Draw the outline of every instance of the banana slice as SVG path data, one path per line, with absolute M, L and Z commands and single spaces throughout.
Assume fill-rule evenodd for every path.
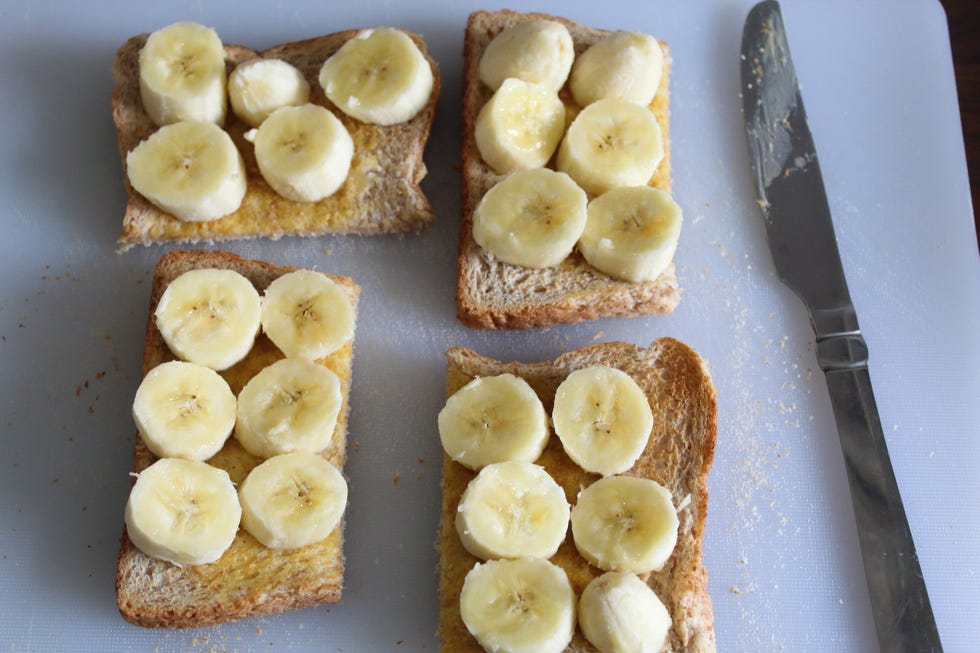
M 202 462 L 164 457 L 139 473 L 128 500 L 125 511 L 126 531 L 134 545 L 150 557 L 168 561 L 180 566 L 206 564 L 218 560 L 234 540 L 242 514 L 237 493 L 227 472 Z
M 667 609 L 651 588 L 633 573 L 608 572 L 590 581 L 582 593 L 578 607 L 578 623 L 587 640 L 595 646 L 600 653 L 657 653 L 663 650 L 672 621 Z
M 495 376 L 477 377 L 451 396 L 438 416 L 438 428 L 443 448 L 451 458 L 468 468 L 477 470 L 491 463 L 510 461 L 532 462 L 540 456 L 549 438 L 546 414 L 539 398 L 527 382 L 511 373 Z
M 543 268 L 557 265 L 570 254 L 585 227 L 587 200 L 586 194 L 568 175 L 543 168 L 515 172 L 491 188 L 480 201 L 473 214 L 473 237 L 478 244 L 506 263 L 533 268 Z
M 574 544 L 581 555 L 598 568 L 608 571 L 623 571 L 641 573 L 659 570 L 669 557 L 676 543 L 679 522 L 668 490 L 653 480 L 626 476 L 609 476 L 595 482 L 579 493 L 577 503 L 571 511 L 571 522 Z
M 233 113 L 251 127 L 259 127 L 272 112 L 281 107 L 303 105 L 309 101 L 310 90 L 308 82 L 300 71 L 289 63 L 280 59 L 270 59 L 256 58 L 239 64 L 228 77 L 228 93 Z
M 183 360 L 202 365 L 218 371 L 226 369 L 245 357 L 253 345 L 259 329 L 260 299 L 257 291 L 245 277 L 231 270 L 211 269 L 196 269 L 184 273 L 170 283 L 161 297 L 154 314 L 156 326 L 172 352 Z
M 504 30 L 488 44 L 478 65 L 478 77 L 493 90 L 497 90 L 507 78 L 517 78 L 527 82 L 539 84 L 556 92 L 564 85 L 571 69 L 574 57 L 574 47 L 572 39 L 566 27 L 558 22 L 546 20 L 529 20 Z
M 238 210 L 246 191 L 245 167 L 241 155 L 228 134 L 218 126 L 208 122 L 179 122 L 160 128 L 126 155 L 127 176 L 134 189 L 159 208 L 181 220 L 191 222 L 204 222 L 217 219 Z
M 476 564 L 466 577 L 460 595 L 460 610 L 462 619 L 467 628 L 485 650 L 497 653 L 561 653 L 568 645 L 573 635 L 576 621 L 575 596 L 572 586 L 564 570 L 546 560 L 530 558 L 526 559 L 492 561 Z
M 629 375 L 617 369 L 604 366 L 594 366 L 571 373 L 559 386 L 556 392 L 552 415 L 555 432 L 569 457 L 585 470 L 606 476 L 623 472 L 631 468 L 646 446 L 653 426 L 653 416 L 646 395 Z
M 659 85 L 663 66 L 663 53 L 658 40 L 647 34 L 634 32 L 618 31 L 598 41 L 577 58 L 571 71 L 569 85 L 576 103 L 583 107 L 603 98 L 615 98 L 645 106 L 649 105 L 655 95 Z
M 429 62 L 408 35 L 398 30 L 389 28 L 375 28 L 361 31 L 324 62 L 319 74 L 319 81 L 328 99 L 346 114 L 363 122 L 381 125 L 390 125 L 410 120 L 428 103 L 434 84 L 434 77 Z
M 198 121 L 222 124 L 226 113 L 226 83 L 225 52 L 222 42 L 214 30 L 193 22 L 178 22 L 165 27 L 150 34 L 139 54 L 139 78 L 141 98 L 145 110 L 154 123 L 161 126 L 180 121 Z
M 316 202 L 335 193 L 347 179 L 354 151 L 353 140 L 343 124 L 328 109 L 312 104 L 296 107 L 283 107 L 274 111 L 259 127 L 246 133 L 244 137 L 255 145 L 255 155 L 262 176 L 279 195 L 296 202 Z
M 528 83 L 516 78 L 508 78 L 499 88 L 491 99 L 481 110 L 477 118 L 475 129 L 475 140 L 482 157 L 497 173 L 504 174 L 519 170 L 542 167 L 548 162 L 561 140 L 565 127 L 565 107 L 555 92 L 541 85 Z
M 330 444 L 342 404 L 341 384 L 336 374 L 324 367 L 305 360 L 285 358 L 264 368 L 247 383 L 239 395 L 234 435 L 245 450 L 256 456 L 266 458 L 296 451 L 314 453 L 322 451 Z
M 585 259 L 596 268 L 610 276 L 634 282 L 655 280 L 669 264 L 674 255 L 679 239 L 682 222 L 682 211 L 667 192 L 646 186 L 611 189 L 588 204 L 588 219 L 578 246 Z
M 219 451 L 235 427 L 236 399 L 227 382 L 209 367 L 178 361 L 171 361 L 157 366 L 148 372 L 137 390 L 132 411 L 140 435 L 152 453 L 161 458 L 171 457 L 199 461 L 207 460 Z
M 348 296 L 341 287 L 324 274 L 309 270 L 298 270 L 281 276 L 272 282 L 266 290 L 263 301 L 261 319 L 263 330 L 278 348 L 288 357 L 316 360 L 333 353 L 353 337 L 355 322 L 354 309 Z
M 563 490 L 543 467 L 522 461 L 509 461 L 487 465 L 469 483 L 461 498 L 454 524 L 464 546 L 471 554 L 482 559 L 511 558 L 549 558 L 556 553 L 567 532 L 570 509 Z
M 338 525 L 346 507 L 348 488 L 344 477 L 332 464 L 317 454 L 298 452 L 271 457 L 251 470 L 238 491 L 242 509 L 242 527 L 264 545 L 276 549 L 294 549 L 324 540 Z
M 652 113 L 645 107 L 622 100 L 609 98 L 594 102 L 581 111 L 569 127 L 559 149 L 556 163 L 557 169 L 567 173 L 590 194 L 599 195 L 616 187 L 647 185 L 665 155 L 661 129 Z

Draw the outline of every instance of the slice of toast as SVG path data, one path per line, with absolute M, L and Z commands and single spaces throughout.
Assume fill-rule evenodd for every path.
M 646 348 L 619 342 L 593 345 L 564 354 L 552 362 L 532 364 L 504 363 L 483 357 L 470 350 L 454 347 L 447 352 L 447 397 L 475 377 L 511 373 L 524 378 L 538 394 L 550 415 L 557 386 L 573 371 L 595 365 L 608 365 L 630 374 L 648 396 L 655 420 L 649 443 L 633 467 L 625 474 L 653 479 L 671 490 L 680 522 L 676 548 L 662 570 L 650 574 L 645 580 L 667 607 L 673 622 L 664 651 L 675 653 L 707 653 L 716 651 L 712 604 L 707 591 L 707 575 L 701 555 L 707 504 L 707 475 L 713 460 L 717 429 L 716 393 L 705 362 L 693 349 L 675 339 L 660 338 Z M 464 549 L 454 525 L 459 499 L 475 473 L 443 455 L 443 499 L 439 539 L 440 561 L 440 638 L 443 651 L 479 653 L 482 649 L 468 631 L 460 616 L 459 599 L 464 577 L 478 560 Z M 542 465 L 564 489 L 569 502 L 574 504 L 579 491 L 601 477 L 582 470 L 565 453 L 557 436 L 552 436 L 537 464 Z M 577 553 L 570 532 L 551 561 L 565 569 L 578 597 L 591 579 L 602 574 Z M 595 652 L 578 629 L 565 653 Z
M 563 18 L 535 13 L 502 11 L 478 11 L 471 14 L 466 28 L 464 50 L 462 129 L 462 212 L 457 273 L 457 310 L 459 319 L 467 326 L 486 329 L 529 328 L 608 317 L 663 313 L 671 312 L 677 305 L 680 293 L 673 263 L 654 281 L 638 283 L 617 280 L 595 269 L 576 251 L 556 267 L 533 269 L 504 263 L 476 244 L 472 235 L 472 215 L 482 196 L 503 177 L 495 173 L 482 159 L 475 141 L 475 123 L 480 110 L 492 96 L 492 91 L 479 80 L 478 65 L 486 46 L 501 31 L 520 22 L 535 19 L 559 21 L 569 29 L 577 56 L 610 32 L 579 25 Z M 670 169 L 668 85 L 671 60 L 667 44 L 661 41 L 664 57 L 663 69 L 657 93 L 649 107 L 660 125 L 664 141 L 665 156 L 650 182 L 651 186 L 670 192 Z M 566 85 L 559 93 L 571 116 L 579 112 Z
M 213 564 L 182 567 L 144 555 L 123 532 L 119 551 L 116 586 L 119 609 L 124 618 L 139 626 L 177 628 L 200 627 L 249 617 L 339 601 L 344 581 L 343 523 L 320 543 L 284 552 L 265 547 L 241 528 L 229 549 Z M 234 270 L 249 279 L 260 293 L 277 277 L 295 269 L 244 259 L 226 252 L 194 251 L 174 251 L 162 256 L 155 269 L 144 348 L 143 375 L 159 364 L 174 359 L 153 320 L 154 311 L 167 285 L 180 274 L 195 268 L 221 268 Z M 342 471 L 346 456 L 348 407 L 353 349 L 353 340 L 319 362 L 340 377 L 343 402 L 332 439 L 323 456 Z M 285 356 L 263 333 L 245 359 L 222 373 L 236 396 L 248 380 L 266 366 Z M 234 437 L 230 437 L 219 453 L 206 462 L 228 471 L 232 481 L 239 484 L 261 460 L 245 452 Z M 138 473 L 157 459 L 137 436 L 133 470 Z M 356 310 L 360 288 L 348 277 L 330 276 L 348 294 Z
M 429 101 L 415 117 L 406 122 L 390 126 L 371 125 L 351 118 L 339 110 L 326 98 L 317 78 L 323 62 L 360 30 L 349 30 L 302 41 L 279 45 L 260 53 L 239 45 L 225 45 L 228 73 L 239 63 L 257 57 L 280 58 L 297 67 L 310 84 L 310 102 L 327 107 L 342 121 L 354 140 L 354 154 L 348 179 L 335 194 L 315 203 L 294 202 L 281 197 L 261 177 L 251 144 L 243 138 L 249 128 L 229 109 L 225 127 L 243 156 L 247 177 L 247 192 L 238 211 L 210 222 L 186 222 L 162 211 L 133 189 L 126 174 L 126 154 L 158 128 L 144 111 L 140 97 L 138 55 L 149 34 L 134 36 L 118 49 L 113 65 L 112 113 L 129 197 L 119 240 L 120 250 L 167 241 L 190 243 L 261 237 L 277 239 L 285 235 L 315 236 L 330 233 L 372 234 L 422 231 L 434 217 L 433 209 L 419 186 L 427 171 L 422 156 L 434 116 L 440 85 L 439 72 L 420 35 L 408 33 L 429 61 L 435 80 Z

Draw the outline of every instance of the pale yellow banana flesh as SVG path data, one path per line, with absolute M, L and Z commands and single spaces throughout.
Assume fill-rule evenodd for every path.
M 587 222 L 579 243 L 579 249 L 590 264 L 610 276 L 634 282 L 655 280 L 668 266 L 674 255 L 679 239 L 682 222 L 682 210 L 667 192 L 645 186 L 613 189 L 590 202 Z
M 482 157 L 498 174 L 506 174 L 514 171 L 542 167 L 549 161 L 562 138 L 565 126 L 565 108 L 557 94 L 544 86 L 525 82 L 515 78 L 508 78 L 499 88 L 491 99 L 481 110 L 477 118 L 475 129 L 475 140 Z
M 161 126 L 180 121 L 201 121 L 221 124 L 224 120 L 226 111 L 226 72 L 222 42 L 214 30 L 195 23 L 183 22 L 173 24 L 151 33 L 139 55 L 139 76 L 141 96 L 144 108 L 154 123 Z
M 574 58 L 574 47 L 572 39 L 566 27 L 558 22 L 546 20 L 533 20 L 520 23 L 503 31 L 490 42 L 484 52 L 478 65 L 478 74 L 481 80 L 493 90 L 497 90 L 507 78 L 517 78 L 527 82 L 539 84 L 556 92 L 562 87 L 568 77 Z
M 618 31 L 598 41 L 578 57 L 573 66 L 568 85 L 577 104 L 584 107 L 603 98 L 616 98 L 644 106 L 648 106 L 656 94 L 662 73 L 663 53 L 658 41 L 650 35 L 633 32 Z
M 514 560 L 499 560 L 476 564 L 465 578 L 460 597 L 460 610 L 462 619 L 468 630 L 486 650 L 504 653 L 562 653 L 571 640 L 576 622 L 575 594 L 564 570 L 546 560 L 525 558 Z
M 382 125 L 390 125 L 410 120 L 428 103 L 434 84 L 434 78 L 429 62 L 406 33 L 390 28 L 379 28 L 361 31 L 324 62 L 319 75 L 319 81 L 328 99 L 346 114 L 363 122 Z
M 596 647 L 600 653 L 658 653 L 663 649 L 672 621 L 666 608 L 651 588 L 633 573 L 608 572 L 591 581 L 582 592 L 578 607 L 578 623 L 586 639 Z
M 641 573 L 659 570 L 670 556 L 677 540 L 678 518 L 668 490 L 651 479 L 624 476 L 609 476 L 596 481 L 581 491 L 571 513 L 571 522 L 574 544 L 581 555 L 598 568 L 608 571 L 623 571 Z
M 329 369 L 306 360 L 285 358 L 263 369 L 248 382 L 239 395 L 234 435 L 245 450 L 254 455 L 265 458 L 297 451 L 311 453 L 321 452 L 330 444 L 342 404 L 342 390 L 339 378 Z
M 152 453 L 161 458 L 170 457 L 201 461 L 207 460 L 219 451 L 233 430 L 235 421 L 236 399 L 226 381 L 210 368 L 182 361 L 171 361 L 157 366 L 148 372 L 137 390 L 132 411 L 140 435 Z
M 204 564 L 216 561 L 231 544 L 237 532 L 241 517 L 241 509 L 236 491 L 227 473 L 206 463 L 164 457 L 139 473 L 126 505 L 125 516 L 128 536 L 134 545 L 150 557 L 169 561 L 179 566 Z
M 455 523 L 457 531 L 465 548 L 475 556 L 484 559 L 533 557 L 546 559 L 554 555 L 566 535 L 569 518 L 569 507 L 563 490 L 543 468 L 528 462 L 509 461 L 488 465 L 469 483 L 460 500 Z
M 287 62 L 280 59 L 269 59 L 257 58 L 239 64 L 228 77 L 228 93 L 233 113 L 251 127 L 259 127 L 266 118 L 276 109 L 286 106 L 301 106 L 309 101 L 310 90 L 308 82 L 299 70 Z
M 160 128 L 127 154 L 126 161 L 127 175 L 134 189 L 159 208 L 181 220 L 193 222 L 211 221 L 238 210 L 245 193 L 246 183 L 244 163 L 230 136 L 215 124 L 203 122 L 179 122 Z
M 587 196 L 568 175 L 543 168 L 514 172 L 490 189 L 481 200 L 473 214 L 473 237 L 478 244 L 506 263 L 534 268 L 542 268 L 557 265 L 570 254 L 585 227 Z
M 288 357 L 318 360 L 336 351 L 353 337 L 355 322 L 354 308 L 346 292 L 326 275 L 310 270 L 298 270 L 281 276 L 272 282 L 266 290 L 262 304 L 261 320 L 263 329 L 276 346 Z
M 540 400 L 525 380 L 510 374 L 476 378 L 451 396 L 438 416 L 438 428 L 443 448 L 452 459 L 471 469 L 477 470 L 491 463 L 515 460 L 532 462 L 539 457 L 549 438 L 546 414 Z
M 297 452 L 272 457 L 255 467 L 241 484 L 239 494 L 242 510 L 242 527 L 264 545 L 276 549 L 293 549 L 316 543 L 326 538 L 339 524 L 346 506 L 348 490 L 344 477 L 332 464 L 317 454 Z
M 559 148 L 556 161 L 557 169 L 567 173 L 590 195 L 599 195 L 613 188 L 647 185 L 665 155 L 661 129 L 652 113 L 645 107 L 617 99 L 608 98 L 592 103 L 580 112 L 569 127 Z
M 156 325 L 171 351 L 179 358 L 218 370 L 226 369 L 242 359 L 250 350 L 259 331 L 260 315 L 260 299 L 256 290 L 246 278 L 232 270 L 199 269 L 186 272 L 172 281 L 162 295 L 154 314 Z
M 301 202 L 316 202 L 333 194 L 342 186 L 348 175 L 354 151 L 353 140 L 343 124 L 328 109 L 312 104 L 298 106 L 282 107 L 274 111 L 257 129 L 246 133 L 246 138 L 254 143 L 256 159 L 262 176 L 277 193 L 290 200 Z
M 569 457 L 585 470 L 606 476 L 623 472 L 631 468 L 646 446 L 649 439 L 653 423 L 652 412 L 645 394 L 631 377 L 618 369 L 602 366 L 595 366 L 573 372 L 559 386 L 556 393 L 552 415 L 555 431 Z

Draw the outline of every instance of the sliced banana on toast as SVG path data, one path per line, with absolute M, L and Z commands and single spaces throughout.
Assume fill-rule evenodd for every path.
M 202 462 L 164 457 L 140 472 L 130 494 L 125 511 L 127 532 L 132 543 L 150 557 L 168 561 L 180 566 L 205 564 L 218 560 L 231 544 L 238 530 L 242 512 L 237 493 L 227 472 Z
M 232 109 L 236 116 L 251 127 L 259 127 L 267 117 L 278 108 L 289 106 L 300 106 L 309 102 L 310 90 L 309 84 L 300 70 L 282 59 L 270 58 L 255 58 L 239 64 L 228 77 L 228 94 Z
M 338 525 L 346 507 L 348 488 L 343 475 L 329 462 L 318 454 L 296 452 L 272 457 L 252 469 L 239 488 L 239 496 L 242 508 L 242 527 L 264 545 L 274 549 L 294 549 L 324 540 Z
M 323 274 L 312 270 L 297 270 L 281 276 L 272 282 L 266 289 L 262 303 L 261 320 L 263 330 L 278 348 L 289 357 L 317 360 L 337 350 L 353 337 L 355 316 L 354 309 L 348 296 L 339 285 Z
M 543 268 L 557 265 L 569 255 L 586 226 L 587 195 L 568 175 L 543 168 L 514 172 L 492 187 L 481 199 L 473 214 L 473 237 L 476 243 L 506 263 L 534 268 Z
M 511 373 L 496 376 L 478 377 L 452 395 L 438 415 L 438 429 L 443 448 L 450 458 L 471 469 L 478 470 L 491 463 L 510 461 L 532 462 L 540 456 L 549 438 L 548 420 L 540 399 L 527 382 Z
M 556 92 L 565 84 L 574 59 L 574 44 L 567 28 L 559 22 L 547 20 L 529 20 L 505 29 L 490 42 L 483 54 L 478 65 L 478 73 L 481 80 L 495 92 L 508 78 L 517 78 L 527 82 L 539 84 Z
M 143 106 L 153 122 L 160 126 L 180 121 L 200 121 L 222 124 L 226 113 L 226 75 L 224 46 L 214 30 L 193 22 L 178 22 L 165 27 L 150 34 L 139 54 L 139 87 Z
M 569 80 L 569 86 L 576 103 L 583 107 L 603 98 L 616 98 L 644 106 L 649 105 L 653 99 L 659 86 L 663 64 L 663 52 L 657 39 L 647 34 L 623 31 L 618 31 L 598 41 L 576 58 Z
M 542 559 L 524 558 L 513 560 L 497 560 L 476 564 L 466 576 L 460 596 L 460 611 L 463 622 L 469 631 L 486 650 L 496 653 L 562 653 L 573 637 L 576 620 L 575 593 L 565 571 L 560 567 Z
M 622 571 L 644 573 L 661 569 L 673 550 L 676 543 L 679 522 L 669 490 L 650 479 L 627 476 L 609 476 L 596 481 L 580 492 L 576 503 L 571 512 L 571 525 L 575 547 L 583 557 L 596 567 L 608 571 Z
M 179 361 L 171 361 L 159 365 L 148 372 L 137 390 L 132 411 L 140 435 L 151 452 L 160 458 L 171 457 L 199 461 L 207 460 L 219 451 L 234 429 L 237 401 L 227 382 L 213 370 L 205 366 Z
M 516 78 L 508 78 L 497 90 L 491 99 L 481 110 L 477 118 L 475 129 L 475 141 L 482 157 L 497 173 L 506 174 L 514 171 L 544 166 L 550 159 L 561 140 L 565 127 L 565 107 L 555 92 L 543 85 L 525 82 Z
M 333 194 L 342 186 L 349 173 L 354 153 L 353 139 L 341 121 L 328 110 L 314 103 L 305 105 L 281 107 L 270 114 L 258 128 L 245 133 L 245 139 L 254 143 L 256 160 L 262 176 L 280 196 L 298 202 L 316 202 Z
M 155 324 L 171 351 L 182 360 L 206 366 L 219 371 L 226 369 L 244 358 L 251 348 L 259 331 L 260 321 L 260 298 L 252 283 L 243 276 L 231 270 L 217 269 L 195 269 L 180 275 L 169 284 L 161 297 L 154 314 Z
M 648 442 L 653 423 L 652 411 L 645 393 L 630 376 L 618 369 L 606 366 L 594 366 L 573 372 L 560 384 L 556 392 L 552 414 L 554 429 L 569 457 L 585 470 L 606 476 L 623 472 L 633 466 Z
M 587 640 L 595 646 L 600 653 L 658 653 L 663 649 L 672 621 L 667 609 L 653 590 L 633 573 L 607 572 L 591 581 L 582 592 L 578 606 L 578 624 Z
M 524 461 L 509 461 L 486 465 L 468 485 L 461 498 L 458 508 L 455 525 L 463 545 L 471 554 L 482 559 L 534 557 L 549 558 L 554 555 L 565 538 L 568 527 L 570 509 L 563 490 L 543 467 Z
M 319 81 L 328 99 L 347 115 L 363 122 L 381 125 L 390 125 L 410 120 L 427 104 L 434 85 L 434 78 L 429 62 L 409 36 L 400 30 L 388 28 L 364 29 L 345 44 L 324 62 L 319 74 Z
M 331 442 L 343 400 L 340 379 L 330 370 L 307 360 L 286 358 L 278 361 L 260 371 L 245 386 L 239 395 L 234 436 L 246 451 L 258 457 L 267 458 L 285 453 L 298 452 L 317 453 L 323 451 Z

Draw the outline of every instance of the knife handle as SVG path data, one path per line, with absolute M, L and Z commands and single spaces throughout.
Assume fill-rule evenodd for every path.
M 943 652 L 937 628 L 882 430 L 867 366 L 867 348 L 859 331 L 818 340 L 817 349 L 820 366 L 824 369 L 841 442 L 881 653 Z

